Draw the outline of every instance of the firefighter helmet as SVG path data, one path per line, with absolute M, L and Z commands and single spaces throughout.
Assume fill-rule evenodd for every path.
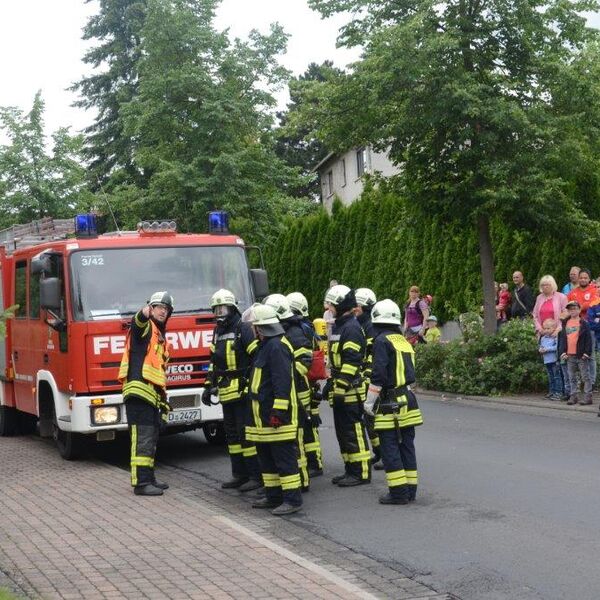
M 304 317 L 309 317 L 309 312 L 308 303 L 306 297 L 302 293 L 298 292 L 292 292 L 286 297 L 290 306 L 291 310 L 295 313 L 300 315 Z
M 325 303 L 328 303 L 336 307 L 336 311 L 339 316 L 356 307 L 356 298 L 353 290 L 344 285 L 338 284 L 328 290 L 325 296 Z
M 230 291 L 226 289 L 221 289 L 216 292 L 213 295 L 210 302 L 213 309 L 217 306 L 222 305 L 232 306 L 237 308 L 237 302 L 234 294 Z
M 377 301 L 375 293 L 371 289 L 367 288 L 359 288 L 355 290 L 356 301 L 358 306 L 370 308 L 374 306 Z
M 372 323 L 375 325 L 380 324 L 401 325 L 401 312 L 399 307 L 396 303 L 389 299 L 384 299 L 384 300 L 377 302 L 374 306 L 371 313 Z
M 174 303 L 173 298 L 167 291 L 158 291 L 153 293 L 148 301 L 149 306 L 154 306 L 160 304 L 167 306 L 169 317 L 172 312 Z
M 283 334 L 284 332 L 283 326 L 280 323 L 274 307 L 270 305 L 262 304 L 258 304 L 253 307 L 253 316 L 252 325 L 255 326 L 259 333 L 265 337 L 271 337 Z
M 289 303 L 287 299 L 284 295 L 275 293 L 268 296 L 263 300 L 263 304 L 269 306 L 273 307 L 279 319 L 287 319 L 293 316 L 293 312 L 291 311 Z

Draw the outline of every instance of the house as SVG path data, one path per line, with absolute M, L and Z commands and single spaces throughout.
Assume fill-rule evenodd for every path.
M 342 154 L 329 153 L 313 170 L 318 174 L 321 185 L 321 200 L 324 207 L 331 213 L 334 197 L 338 197 L 344 205 L 350 204 L 361 195 L 364 186 L 362 178 L 364 174 L 371 174 L 378 173 L 387 177 L 397 174 L 400 170 L 389 159 L 386 153 L 374 151 L 369 145 L 358 148 L 353 148 Z

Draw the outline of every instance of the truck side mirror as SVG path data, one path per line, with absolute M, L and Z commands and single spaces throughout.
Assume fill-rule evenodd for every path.
M 40 304 L 41 308 L 55 311 L 59 311 L 61 307 L 61 283 L 59 279 L 55 277 L 48 278 L 40 279 Z
M 262 269 L 250 269 L 250 271 L 255 297 L 257 300 L 261 300 L 269 295 L 269 291 L 268 278 L 266 270 Z

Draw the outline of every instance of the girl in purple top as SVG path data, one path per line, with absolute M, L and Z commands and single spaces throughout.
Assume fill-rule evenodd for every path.
M 405 306 L 404 332 L 407 338 L 417 335 L 422 328 L 424 323 L 429 316 L 429 307 L 427 303 L 420 298 L 420 290 L 418 286 L 412 286 L 409 291 L 409 299 Z

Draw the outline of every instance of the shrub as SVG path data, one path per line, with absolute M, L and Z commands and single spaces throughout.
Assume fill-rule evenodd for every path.
M 502 326 L 498 333 L 493 335 L 484 335 L 476 320 L 470 319 L 465 340 L 455 340 L 448 343 L 434 344 L 419 344 L 416 349 L 417 382 L 425 388 L 474 395 L 497 395 L 503 393 L 515 393 L 536 392 L 546 389 L 546 373 L 537 348 L 534 326 L 532 320 L 513 320 Z

